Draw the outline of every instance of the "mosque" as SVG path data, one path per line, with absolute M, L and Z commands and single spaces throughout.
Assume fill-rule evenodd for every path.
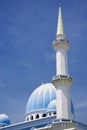
M 32 93 L 29 98 L 26 106 L 26 110 L 24 118 L 25 121 L 24 122 L 20 122 L 15 124 L 11 124 L 10 121 L 9 117 L 5 114 L 0 114 L 0 130 L 87 130 L 87 125 L 81 123 L 75 120 L 74 109 L 72 101 L 70 97 L 70 88 L 72 84 L 73 80 L 73 78 L 69 75 L 68 71 L 68 67 L 67 52 L 69 49 L 70 45 L 69 41 L 68 41 L 65 33 L 64 30 L 62 15 L 61 7 L 59 7 L 58 22 L 57 29 L 56 38 L 53 42 L 52 46 L 56 53 L 56 76 L 53 76 L 52 81 L 52 83 L 49 83 L 43 84 L 35 89 Z

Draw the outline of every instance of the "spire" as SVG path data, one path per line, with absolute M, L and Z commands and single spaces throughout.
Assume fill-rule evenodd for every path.
M 59 6 L 59 10 L 58 19 L 57 32 L 57 36 L 62 34 L 65 35 L 64 30 L 63 22 L 62 15 L 61 6 Z

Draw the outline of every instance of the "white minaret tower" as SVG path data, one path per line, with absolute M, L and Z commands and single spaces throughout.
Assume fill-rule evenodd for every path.
M 68 50 L 70 45 L 68 41 L 64 32 L 64 29 L 62 17 L 61 7 L 59 7 L 58 23 L 57 30 L 56 39 L 57 40 L 53 41 L 53 47 L 56 53 L 56 76 L 53 77 L 53 84 L 54 84 L 56 89 L 57 103 L 57 119 L 71 119 L 71 107 L 70 92 L 70 87 L 72 83 L 72 79 L 69 75 L 68 72 L 68 68 L 67 53 Z

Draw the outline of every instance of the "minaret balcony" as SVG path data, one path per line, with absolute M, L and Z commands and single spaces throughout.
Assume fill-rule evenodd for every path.
M 66 39 L 58 39 L 54 41 L 53 42 L 52 47 L 53 45 L 54 50 L 56 50 L 60 48 L 62 48 L 66 50 L 68 50 L 70 46 L 69 41 Z
M 67 86 L 72 86 L 69 84 L 72 84 L 73 80 L 71 76 L 67 75 L 56 75 L 58 76 L 53 76 L 52 80 L 53 84 L 57 85 L 56 84 L 58 83 L 59 84 L 67 84 Z
M 65 42 L 69 43 L 69 41 L 65 39 L 56 39 L 58 40 L 54 40 L 53 43 L 54 44 L 58 43 L 59 42 L 63 42 L 67 43 Z
M 67 79 L 65 78 L 70 79 L 72 80 L 72 77 L 68 75 L 56 75 L 58 76 L 53 76 L 53 80 L 59 79 L 63 78 L 61 79 Z

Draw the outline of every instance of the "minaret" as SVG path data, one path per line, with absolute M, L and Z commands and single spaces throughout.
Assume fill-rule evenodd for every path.
M 72 83 L 72 78 L 69 76 L 68 71 L 68 65 L 67 56 L 67 52 L 70 46 L 69 42 L 68 41 L 64 32 L 64 29 L 62 16 L 61 7 L 59 7 L 58 23 L 57 30 L 56 39 L 57 40 L 53 41 L 53 47 L 56 53 L 56 76 L 53 77 L 53 84 L 54 84 L 56 89 L 57 103 L 57 119 L 71 119 L 71 107 L 70 92 L 70 87 Z

